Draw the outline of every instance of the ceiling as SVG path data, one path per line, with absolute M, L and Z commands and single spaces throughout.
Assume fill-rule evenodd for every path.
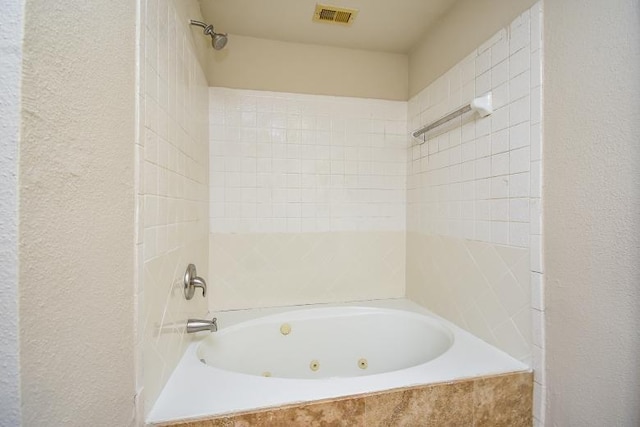
M 199 0 L 203 16 L 207 22 L 213 24 L 217 32 L 227 32 L 232 34 L 292 42 L 399 53 L 407 53 L 426 31 L 456 0 L 328 0 L 324 1 L 306 0 Z M 358 9 L 358 14 L 351 26 L 312 22 L 316 3 Z

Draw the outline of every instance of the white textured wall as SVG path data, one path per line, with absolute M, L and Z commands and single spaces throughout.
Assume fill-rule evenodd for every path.
M 22 420 L 23 426 L 128 426 L 134 421 L 134 257 L 135 5 L 127 1 L 67 1 L 53 4 L 49 1 L 27 0 L 25 8 L 20 156 L 19 290 Z
M 545 2 L 545 44 L 544 65 L 545 99 L 544 206 L 547 322 L 547 373 L 548 393 L 547 422 L 552 426 L 640 426 L 640 371 L 639 366 L 640 340 L 640 120 L 640 3 L 636 0 L 622 0 L 614 2 L 567 0 Z
M 202 20 L 197 1 L 150 0 L 141 2 L 139 81 L 139 95 L 138 182 L 138 300 L 138 394 L 144 393 L 144 412 L 148 413 L 191 339 L 185 332 L 187 318 L 204 316 L 207 311 L 207 300 L 199 290 L 189 302 L 184 297 L 182 280 L 188 263 L 197 265 L 198 274 L 208 280 L 208 191 L 209 155 L 208 132 L 208 87 L 199 58 L 211 53 L 212 48 L 200 29 L 188 25 L 188 19 Z
M 18 323 L 18 161 L 20 98 L 20 78 L 22 62 L 22 45 L 23 1 L 19 0 L 3 1 L 0 17 L 0 372 L 0 411 L 2 422 L 9 426 L 19 426 L 21 420 L 20 397 L 20 381 Z

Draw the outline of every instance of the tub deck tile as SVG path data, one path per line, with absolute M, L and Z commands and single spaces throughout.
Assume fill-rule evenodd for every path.
M 211 419 L 179 421 L 160 425 L 167 427 L 364 427 L 407 427 L 411 426 L 428 427 L 485 427 L 521 427 L 532 426 L 533 372 L 518 372 L 508 374 L 392 390 L 365 395 L 349 397 L 216 417 Z
M 250 414 L 243 415 L 236 417 L 234 427 L 272 426 L 277 427 L 283 427 L 330 426 L 343 427 L 359 426 L 363 425 L 364 409 L 364 403 L 362 399 L 352 398 L 354 399 L 344 399 L 326 402 L 272 410 Z
M 531 373 L 517 373 L 515 374 L 487 377 L 474 381 L 474 410 L 475 426 L 482 427 L 521 427 L 532 426 L 533 378 Z
M 458 426 L 473 425 L 473 385 L 471 381 L 462 382 L 423 387 L 373 395 L 364 398 L 365 402 L 365 426 L 377 427 L 406 426 Z

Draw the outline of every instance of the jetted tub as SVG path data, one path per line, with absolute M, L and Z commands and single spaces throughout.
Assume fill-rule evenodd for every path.
M 151 423 L 219 415 L 235 412 L 431 383 L 444 382 L 466 378 L 529 370 L 527 366 L 423 308 L 405 299 L 333 305 L 325 305 L 234 311 L 218 313 L 219 332 L 201 333 L 188 348 L 146 420 Z

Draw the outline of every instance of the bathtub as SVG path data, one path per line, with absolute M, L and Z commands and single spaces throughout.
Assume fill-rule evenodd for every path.
M 181 419 L 198 418 L 317 400 L 369 393 L 398 388 L 529 370 L 527 366 L 454 325 L 406 299 L 395 299 L 347 304 L 319 305 L 235 311 L 217 313 L 219 332 L 199 334 L 189 346 L 148 416 L 147 422 L 151 424 Z

